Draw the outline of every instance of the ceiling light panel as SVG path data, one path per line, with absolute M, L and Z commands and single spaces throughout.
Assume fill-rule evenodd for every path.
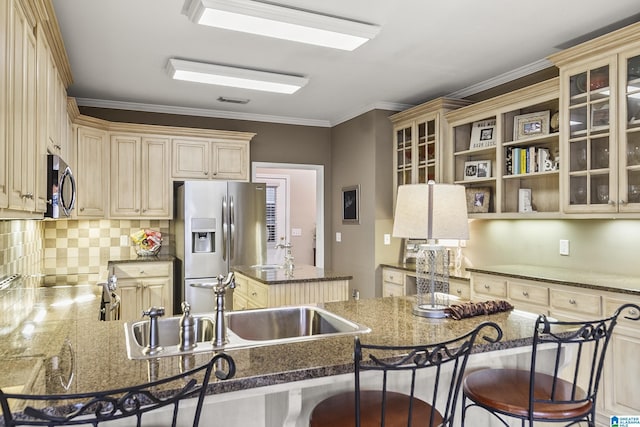
M 316 45 L 351 51 L 360 46 L 377 35 L 380 30 L 379 26 L 277 5 L 250 0 L 186 0 L 182 12 L 189 17 L 192 22 L 209 26 Z
M 172 79 L 217 85 L 287 94 L 292 94 L 308 83 L 308 79 L 302 77 L 219 65 L 199 62 L 188 61 L 170 58 L 165 69 Z

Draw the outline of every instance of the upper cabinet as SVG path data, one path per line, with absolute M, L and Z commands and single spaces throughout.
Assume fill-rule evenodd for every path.
M 555 78 L 447 113 L 446 118 L 450 125 L 448 144 L 453 148 L 453 182 L 467 187 L 467 205 L 470 217 L 545 217 L 560 216 L 559 146 L 560 140 L 558 129 L 559 93 L 559 80 Z
M 8 107 L 9 103 L 8 84 L 8 77 L 7 68 L 0 69 L 0 209 L 8 208 L 8 170 L 7 166 L 8 140 L 9 136 L 8 131 Z M 9 32 L 9 2 L 3 1 L 0 4 L 0 64 L 8 64 L 9 54 L 8 46 Z
M 451 182 L 453 178 L 452 170 L 450 161 L 452 153 L 445 141 L 448 129 L 445 113 L 470 104 L 470 102 L 458 99 L 438 98 L 389 117 L 393 124 L 394 138 L 394 190 L 398 185 L 417 183 L 425 183 L 431 180 L 439 182 Z
M 218 136 L 214 138 L 191 138 L 177 137 L 172 139 L 172 163 L 171 176 L 173 180 L 194 179 L 221 179 L 243 181 L 249 181 L 249 157 L 250 153 L 249 142 L 254 135 L 250 133 L 226 132 L 220 131 Z
M 169 141 L 168 137 L 150 136 L 130 134 L 111 134 L 110 209 L 110 218 L 139 218 L 170 219 L 172 212 L 172 189 L 168 177 L 170 168 Z
M 108 209 L 109 159 L 108 136 L 107 132 L 96 127 L 84 126 L 77 126 L 76 130 L 77 146 L 76 162 L 77 190 L 77 204 L 76 215 L 80 218 L 107 218 Z
M 549 59 L 559 67 L 561 82 L 561 149 L 563 186 L 565 190 L 562 203 L 566 213 L 640 213 L 640 24 L 635 24 L 551 56 Z

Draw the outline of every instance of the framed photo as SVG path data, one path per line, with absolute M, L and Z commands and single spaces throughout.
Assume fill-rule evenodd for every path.
M 592 106 L 591 115 L 591 128 L 609 127 L 609 103 L 605 103 L 599 106 L 595 105 Z
M 474 150 L 496 146 L 496 119 L 489 119 L 491 120 L 486 120 L 474 122 L 472 125 L 471 137 L 469 149 Z
M 491 177 L 491 160 L 482 160 L 478 161 L 469 161 L 465 162 L 464 167 L 464 180 L 485 179 Z
M 490 200 L 491 190 L 489 187 L 470 187 L 465 189 L 466 195 L 467 207 L 468 213 L 488 213 L 489 211 Z
M 550 111 L 546 111 L 540 112 L 519 115 L 514 117 L 514 130 L 513 141 L 517 140 L 549 134 L 550 128 Z
M 359 203 L 360 205 L 359 196 L 360 185 L 354 185 L 356 186 L 342 187 L 342 224 L 359 224 Z

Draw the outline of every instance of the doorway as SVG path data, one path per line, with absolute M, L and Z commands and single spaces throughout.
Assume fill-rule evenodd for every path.
M 263 182 L 267 184 L 268 192 L 268 227 L 271 241 L 268 243 L 267 262 L 280 264 L 284 256 L 284 250 L 275 248 L 276 243 L 289 242 L 293 245 L 292 252 L 295 264 L 315 265 L 320 268 L 324 268 L 324 167 L 320 165 L 315 165 L 280 163 L 252 162 L 252 182 Z

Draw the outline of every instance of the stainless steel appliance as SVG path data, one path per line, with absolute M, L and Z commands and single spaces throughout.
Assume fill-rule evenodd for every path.
M 178 187 L 176 197 L 177 209 L 174 223 L 177 257 L 180 261 L 180 292 L 176 292 L 176 307 L 180 307 L 181 300 L 190 303 L 192 313 L 213 312 L 215 299 L 213 290 L 191 286 L 194 284 L 213 283 L 218 275 L 227 275 L 232 266 L 262 264 L 266 263 L 266 188 L 265 184 L 218 181 L 187 181 Z M 232 296 L 227 294 L 227 303 L 231 304 Z
M 45 213 L 45 217 L 52 218 L 69 217 L 75 205 L 76 197 L 76 182 L 71 169 L 62 158 L 56 155 L 50 154 L 47 157 L 47 209 Z

